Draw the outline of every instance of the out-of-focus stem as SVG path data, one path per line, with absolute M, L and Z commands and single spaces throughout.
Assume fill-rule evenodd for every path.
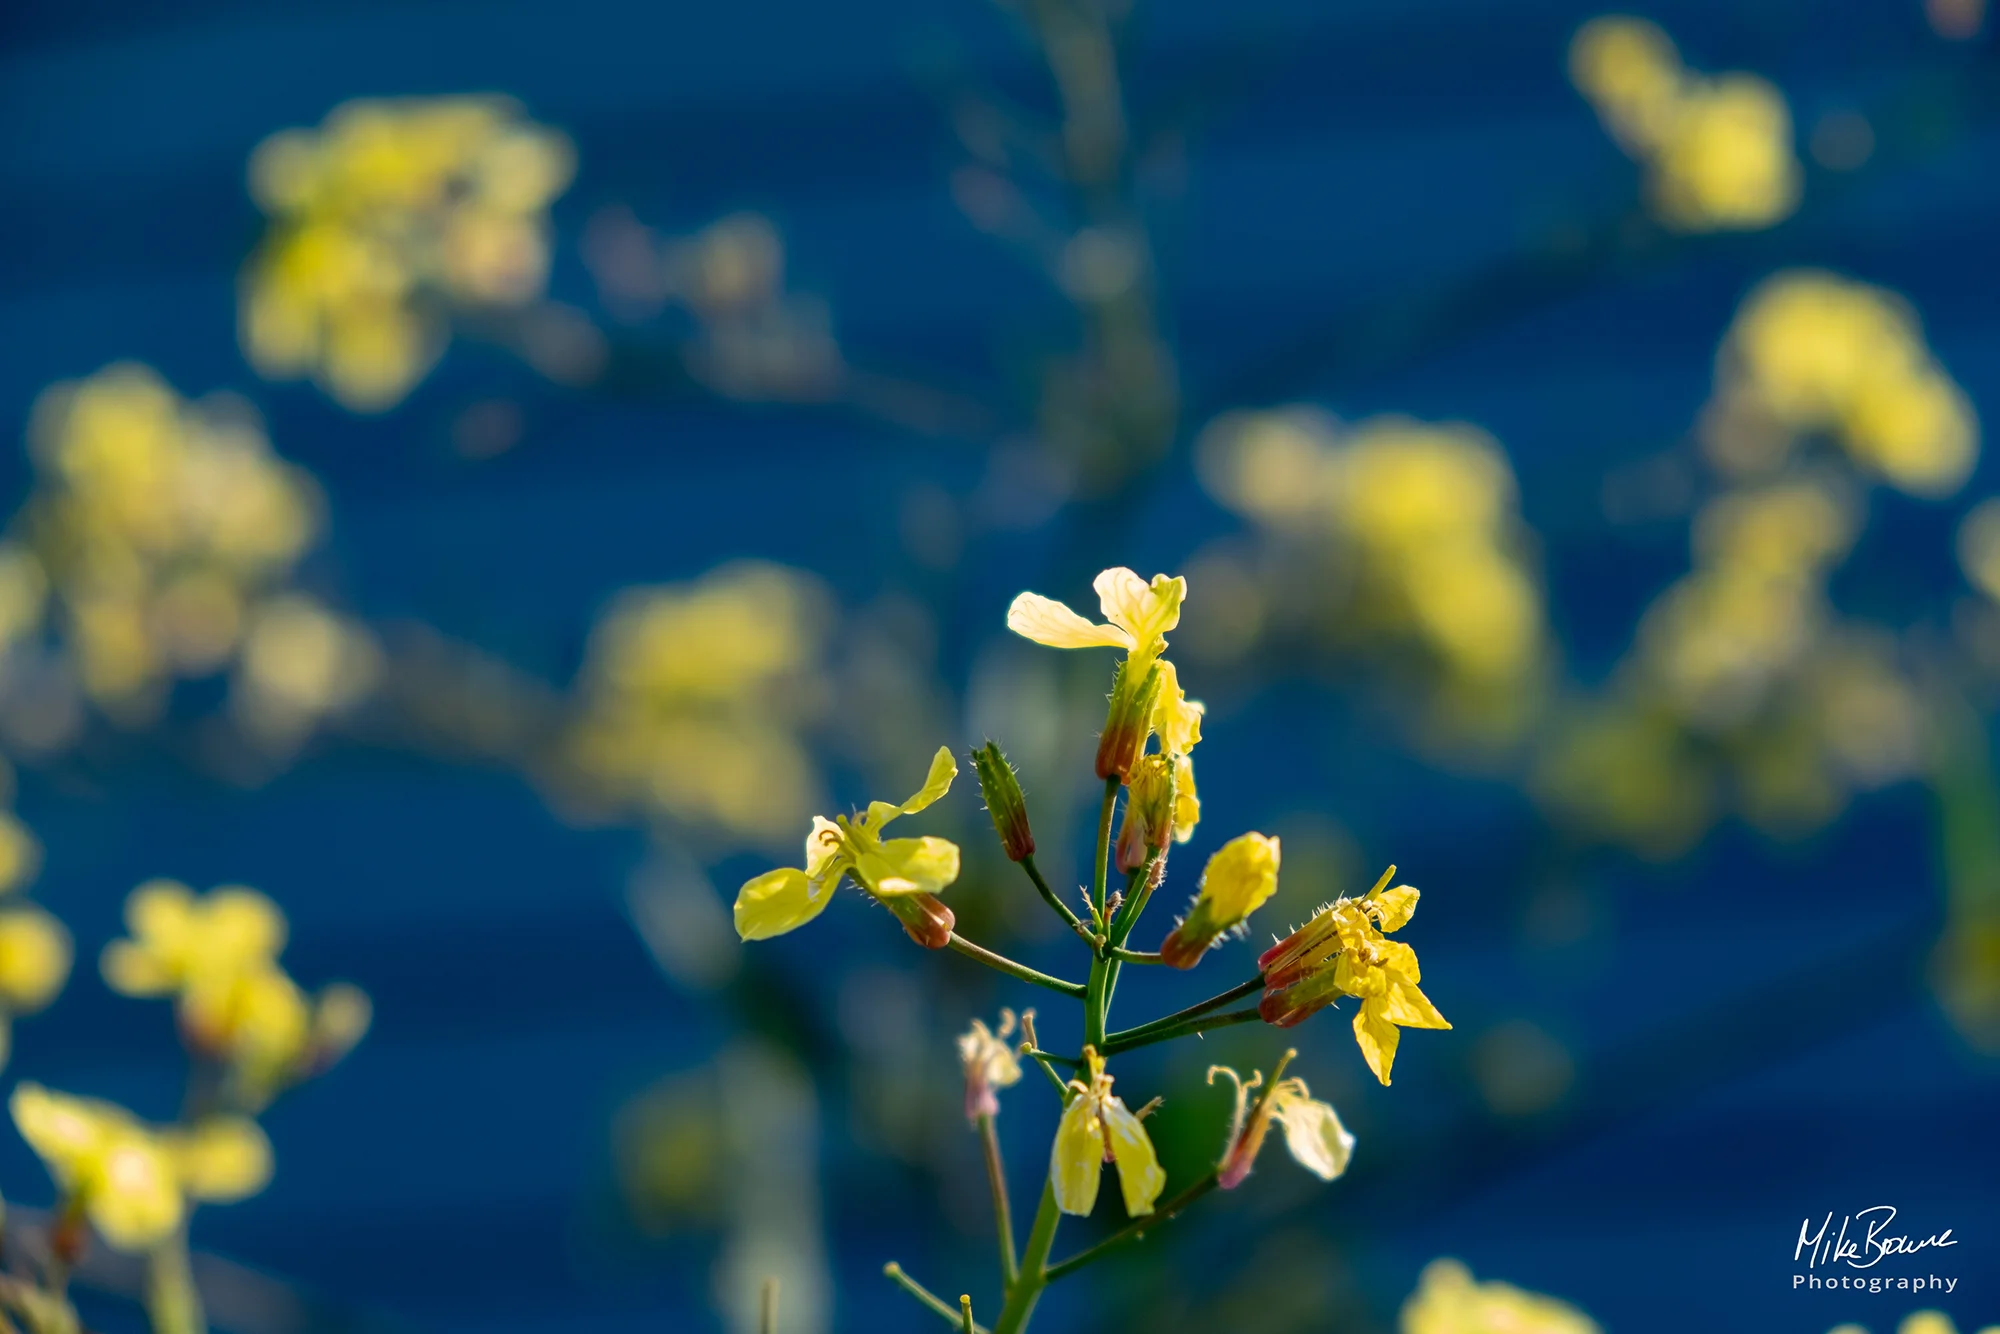
M 778 1282 L 775 1277 L 767 1277 L 763 1282 L 760 1295 L 760 1334 L 777 1334 Z
M 1010 1287 L 1015 1281 L 1018 1268 L 1009 1199 L 1002 1156 L 992 1115 L 983 1113 L 978 1119 L 978 1126 L 994 1209 L 999 1245 L 1003 1284 Z
M 185 1235 L 181 1233 L 149 1253 L 147 1262 L 146 1307 L 154 1334 L 206 1334 L 205 1320 L 191 1270 Z
M 955 1308 L 931 1292 L 911 1277 L 895 1261 L 884 1265 L 884 1274 L 911 1296 L 956 1328 L 961 1328 L 961 1308 Z M 985 1329 L 974 1325 L 975 1334 L 989 1334 Z
M 1053 1244 L 1060 1217 L 1051 1177 L 1045 1186 L 1015 1284 L 1008 1291 L 1002 1311 L 993 1328 L 993 1334 L 1019 1334 L 1025 1328 L 1047 1280 L 1047 1259 Z

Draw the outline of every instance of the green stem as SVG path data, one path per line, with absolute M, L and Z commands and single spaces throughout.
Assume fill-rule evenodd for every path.
M 1155 1030 L 1124 1034 L 1108 1039 L 1099 1053 L 1106 1057 L 1141 1047 L 1218 1028 L 1261 1021 L 1262 1016 L 1257 1008 L 1240 1010 L 1202 1016 Z
M 1106 898 L 1111 831 L 1115 807 L 1121 780 L 1116 774 L 1105 780 L 1094 858 L 1091 900 L 1099 922 L 1109 926 Z M 1107 992 L 1113 966 L 1100 947 L 1094 954 L 1084 994 L 1084 1044 L 1102 1048 L 1108 1014 Z
M 1017 1261 L 1010 1206 L 1002 1156 L 992 1114 L 982 1114 L 977 1121 L 994 1208 L 1004 1288 L 1012 1286 L 1017 1274 Z
M 920 1303 L 930 1309 L 956 1328 L 961 1328 L 961 1310 L 949 1305 L 911 1277 L 895 1261 L 884 1265 L 884 1274 Z M 974 1325 L 975 1334 L 989 1334 L 985 1329 Z
M 968 1294 L 962 1294 L 960 1299 L 962 1322 L 962 1334 L 976 1334 L 979 1329 L 973 1318 L 971 1300 Z
M 1085 941 L 1095 944 L 1095 936 L 1067 904 L 1056 894 L 1043 877 L 1030 854 L 1019 862 L 1044 899 L 1059 916 Z
M 993 1334 L 1020 1334 L 1024 1330 L 1047 1280 L 1047 1261 L 1061 1216 L 1051 1178 L 1045 1185 L 1044 1190 L 1015 1284 L 1008 1290 L 1003 1308 L 993 1328 Z
M 1137 952 L 1111 946 L 1110 951 L 1112 959 L 1120 962 L 1147 965 L 1159 965 L 1164 962 L 1159 952 Z
M 1208 1173 L 1151 1214 L 1135 1219 L 1106 1239 L 1063 1261 L 1046 1269 L 1046 1281 L 1053 1281 L 1097 1260 L 1116 1247 L 1143 1236 L 1148 1230 L 1169 1219 L 1218 1186 L 1218 1173 L 1212 1168 Z
M 1045 974 L 969 941 L 954 932 L 948 942 L 950 948 L 987 966 L 1021 980 L 1072 996 L 1084 996 L 1087 987 Z
M 778 1288 L 778 1279 L 768 1276 L 763 1282 L 760 1295 L 760 1334 L 777 1334 Z
M 1181 1010 L 1127 1030 L 1109 1034 L 1107 1040 L 1111 1042 L 1124 1042 L 1157 1029 L 1174 1025 L 1196 1017 L 1261 990 L 1264 984 L 1260 974 L 1224 992 Z
M 206 1324 L 190 1265 L 185 1236 L 181 1234 L 158 1247 L 148 1255 L 145 1303 L 153 1334 L 206 1334 Z

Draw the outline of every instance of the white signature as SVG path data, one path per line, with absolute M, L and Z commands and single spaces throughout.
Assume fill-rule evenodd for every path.
M 1830 1211 L 1815 1230 L 1809 1218 L 1802 1222 L 1794 1257 L 1795 1263 L 1809 1254 L 1806 1268 L 1843 1263 L 1855 1269 L 1868 1269 L 1890 1255 L 1912 1255 L 1927 1249 L 1958 1245 L 1949 1227 L 1936 1234 L 1921 1237 L 1905 1234 L 1885 1235 L 1898 1214 L 1894 1206 L 1882 1205 L 1869 1207 L 1841 1219 L 1838 1231 L 1833 1231 L 1833 1216 Z

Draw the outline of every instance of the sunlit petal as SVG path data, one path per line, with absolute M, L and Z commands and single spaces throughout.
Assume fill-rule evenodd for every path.
M 1062 603 L 1037 594 L 1024 592 L 1015 598 L 1007 614 L 1007 626 L 1014 632 L 1043 645 L 1060 648 L 1079 648 L 1101 646 L 1131 649 L 1136 644 L 1131 634 L 1119 627 L 1092 623 Z

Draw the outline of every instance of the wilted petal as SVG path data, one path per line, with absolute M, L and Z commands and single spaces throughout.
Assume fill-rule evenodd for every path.
M 1043 645 L 1060 648 L 1079 648 L 1100 646 L 1132 649 L 1136 642 L 1127 631 L 1116 626 L 1092 623 L 1062 603 L 1037 594 L 1024 592 L 1016 597 L 1008 610 L 1007 625 L 1014 632 Z
M 1104 1157 L 1104 1143 L 1098 1100 L 1090 1094 L 1078 1093 L 1064 1111 L 1054 1139 L 1051 1158 L 1050 1179 L 1060 1211 L 1069 1214 L 1087 1217 L 1093 1210 L 1100 1182 Z
M 1150 1214 L 1166 1183 L 1166 1175 L 1141 1121 L 1116 1096 L 1103 1099 L 1102 1117 L 1109 1135 L 1112 1154 L 1118 1170 L 1121 1191 L 1128 1217 Z
M 1275 1117 L 1284 1125 L 1287 1148 L 1298 1163 L 1324 1180 L 1333 1180 L 1345 1171 L 1351 1158 L 1355 1140 L 1342 1124 L 1334 1108 L 1327 1103 L 1304 1096 L 1302 1085 L 1300 1095 L 1286 1100 L 1275 1110 Z
M 815 918 L 832 899 L 832 881 L 813 881 L 802 869 L 780 868 L 754 878 L 743 885 L 734 905 L 734 922 L 740 938 L 746 941 L 771 938 L 791 931 Z
M 960 850 L 957 845 L 941 837 L 926 836 L 919 838 L 885 840 L 876 850 L 862 854 L 856 864 L 856 874 L 873 893 L 883 896 L 938 892 L 955 881 L 960 871 Z

